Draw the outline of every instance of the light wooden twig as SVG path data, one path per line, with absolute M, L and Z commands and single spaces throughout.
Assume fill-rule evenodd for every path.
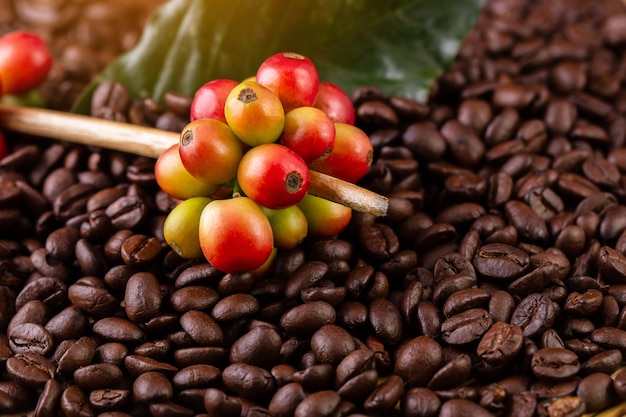
M 46 109 L 4 105 L 0 104 L 0 127 L 6 129 L 28 134 L 121 151 L 133 154 L 156 158 L 164 151 L 179 141 L 179 134 L 152 128 Z M 353 184 L 322 173 L 311 171 L 310 187 L 309 193 L 352 208 L 357 211 L 370 213 L 376 216 L 386 216 L 388 208 L 388 199 L 385 197 Z

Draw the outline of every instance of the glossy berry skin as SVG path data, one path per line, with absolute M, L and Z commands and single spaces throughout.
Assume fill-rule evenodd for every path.
M 303 212 L 299 209 L 297 205 L 293 205 L 284 209 L 278 210 L 273 210 L 262 207 L 262 209 L 268 218 L 272 227 L 274 238 L 274 246 L 279 249 L 292 249 L 302 242 L 307 235 L 308 227 L 307 219 Z
M 232 89 L 227 98 L 224 109 L 225 117 L 228 124 L 237 137 L 244 143 L 250 146 L 256 146 L 262 144 L 275 142 L 283 131 L 285 115 L 281 102 L 273 92 L 265 87 L 253 81 L 244 81 Z
M 216 192 L 219 186 L 199 180 L 191 175 L 183 166 L 179 151 L 179 144 L 176 143 L 162 153 L 157 159 L 154 168 L 156 180 L 161 189 L 173 198 L 184 200 L 192 197 L 209 196 Z
M 243 155 L 243 147 L 228 125 L 216 119 L 209 119 L 203 118 L 190 122 L 182 131 L 180 136 L 179 149 L 181 160 L 186 170 L 198 180 L 213 184 L 222 184 L 231 180 L 235 177 L 239 163 Z
M 308 236 L 315 238 L 327 238 L 335 236 L 342 232 L 348 225 L 352 216 L 352 209 L 337 203 L 309 194 L 307 194 L 298 206 L 304 214 L 307 220 L 308 226 Z
M 201 214 L 199 228 L 199 241 L 205 258 L 216 268 L 227 273 L 236 273 L 254 270 L 262 266 L 267 260 L 273 250 L 273 237 L 270 222 L 257 204 L 247 197 L 236 197 L 228 199 L 215 200 L 206 206 Z
M 200 217 L 203 210 L 212 200 L 207 197 L 193 197 L 181 202 L 169 212 L 163 225 L 163 233 L 165 240 L 176 253 L 183 258 L 188 259 L 194 259 L 201 258 L 203 254 L 200 246 L 199 235 L 199 229 Z
M 290 149 L 279 144 L 271 143 L 252 148 L 242 157 L 237 173 L 237 180 L 241 189 L 245 194 L 261 206 L 276 210 L 285 208 L 299 203 L 308 191 L 310 178 L 309 169 L 303 159 Z
M 319 77 L 316 67 L 310 59 L 302 55 L 291 52 L 282 52 L 271 56 L 264 61 L 257 70 L 256 77 L 256 81 L 260 84 L 265 86 L 276 93 L 281 101 L 286 112 L 301 106 L 313 106 L 317 97 L 319 86 Z
M 285 123 L 283 131 L 279 139 L 281 144 L 291 149 L 303 158 L 306 163 L 310 163 L 318 159 L 328 156 L 332 150 L 335 140 L 335 127 L 333 121 L 321 110 L 314 107 L 306 106 L 296 108 L 292 110 L 285 115 Z
M 216 79 L 206 83 L 199 88 L 194 95 L 190 109 L 190 121 L 202 118 L 214 118 L 226 123 L 226 119 L 224 115 L 224 106 L 227 97 L 230 92 L 239 82 L 228 79 Z
M 319 86 L 319 91 L 314 106 L 324 111 L 333 122 L 354 125 L 355 121 L 355 110 L 353 105 L 351 99 L 344 90 L 335 84 L 328 82 L 322 82 Z
M 35 88 L 45 80 L 49 72 L 52 65 L 52 56 L 44 40 L 36 34 L 25 31 L 14 31 L 6 34 L 0 37 L 0 76 L 5 94 L 22 94 Z
M 308 166 L 312 169 L 324 173 L 349 182 L 355 183 L 365 175 L 371 165 L 373 158 L 373 147 L 367 135 L 360 129 L 352 125 L 341 123 L 335 123 L 336 136 L 333 150 L 327 158 L 315 161 Z

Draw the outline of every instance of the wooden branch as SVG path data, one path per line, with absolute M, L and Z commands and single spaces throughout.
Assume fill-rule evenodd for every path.
M 111 149 L 133 154 L 156 158 L 168 148 L 179 141 L 179 134 L 141 126 L 46 109 L 12 106 L 0 104 L 0 127 L 18 132 L 77 143 Z M 309 193 L 345 205 L 357 211 L 370 213 L 376 216 L 386 216 L 388 208 L 388 199 L 356 185 L 315 171 L 311 171 L 310 186 Z

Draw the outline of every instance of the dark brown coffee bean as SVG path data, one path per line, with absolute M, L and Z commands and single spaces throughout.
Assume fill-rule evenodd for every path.
M 451 294 L 444 303 L 442 312 L 446 318 L 469 309 L 482 307 L 482 306 L 487 304 L 490 298 L 489 294 L 486 290 L 479 288 L 470 288 L 457 291 Z
M 211 315 L 216 321 L 222 321 L 233 320 L 248 317 L 257 313 L 260 306 L 257 300 L 252 295 L 243 293 L 238 293 L 226 297 L 218 301 L 212 310 Z
M 449 361 L 435 373 L 428 383 L 427 387 L 433 390 L 439 390 L 452 389 L 458 386 L 468 379 L 472 370 L 472 361 L 468 354 L 459 354 Z
M 471 416 L 476 417 L 490 417 L 495 415 L 474 402 L 464 399 L 459 398 L 457 399 L 453 399 L 443 402 L 439 412 L 439 416 L 444 417 L 450 417 L 454 416 L 461 417 Z
M 323 301 L 314 301 L 299 305 L 285 312 L 280 319 L 280 325 L 288 335 L 300 337 L 306 337 L 310 336 L 323 326 L 327 324 L 334 324 L 336 319 L 336 313 L 334 308 L 329 304 Z
M 221 373 L 220 369 L 211 365 L 200 364 L 196 365 L 191 365 L 180 370 L 173 376 L 172 381 L 173 387 L 179 390 L 212 386 L 221 381 Z
M 518 201 L 511 201 L 505 204 L 505 214 L 510 224 L 514 226 L 522 237 L 534 241 L 542 241 L 548 239 L 548 233 L 547 226 L 544 219 L 539 216 L 530 206 Z
M 98 389 L 90 392 L 89 395 L 89 403 L 93 409 L 98 411 L 107 410 L 124 409 L 129 404 L 131 397 L 130 391 L 125 389 Z
M 96 415 L 89 403 L 88 398 L 83 391 L 77 385 L 71 385 L 64 389 L 61 396 L 60 405 L 61 411 L 65 414 L 63 415 L 71 416 L 92 417 Z
M 230 360 L 232 363 L 237 362 L 242 362 L 268 369 L 277 364 L 280 358 L 280 350 L 282 343 L 282 339 L 280 335 L 276 330 L 268 326 L 262 325 L 252 329 L 234 342 L 230 350 Z
M 355 344 L 353 338 L 347 331 L 340 327 L 332 324 L 321 326 L 311 337 L 311 348 L 317 361 L 321 363 L 327 363 L 335 366 L 347 355 L 355 349 Z
M 219 294 L 212 288 L 204 286 L 189 286 L 178 289 L 171 294 L 169 298 L 169 304 L 176 312 L 183 313 L 192 310 L 199 310 L 210 311 L 220 298 Z
M 97 335 L 107 341 L 133 344 L 135 343 L 139 343 L 144 340 L 145 335 L 142 329 L 134 323 L 129 320 L 117 317 L 106 317 L 97 321 L 93 324 L 92 331 Z
M 131 267 L 143 267 L 154 262 L 161 252 L 161 242 L 155 237 L 151 237 L 144 235 L 138 234 L 132 236 L 125 240 L 121 247 L 121 255 L 124 262 Z
M 336 392 L 329 390 L 324 390 L 313 393 L 307 396 L 299 403 L 294 412 L 294 417 L 306 417 L 310 416 L 315 417 L 329 417 L 333 415 L 333 413 L 341 401 L 341 397 Z
M 523 337 L 521 328 L 519 326 L 508 324 L 504 322 L 497 322 L 484 334 L 477 347 L 477 353 L 482 360 L 484 360 L 487 364 L 495 366 L 510 362 L 521 350 L 523 343 Z
M 484 145 L 476 135 L 472 129 L 462 125 L 460 121 L 456 120 L 452 120 L 445 123 L 442 127 L 440 132 L 445 140 L 454 159 L 461 165 L 465 167 L 472 167 L 477 165 L 481 160 L 485 151 Z
M 95 340 L 87 336 L 83 336 L 70 345 L 68 348 L 58 361 L 56 370 L 57 374 L 66 376 L 73 375 L 76 370 L 80 368 L 91 364 L 95 355 L 96 344 Z
M 139 272 L 130 276 L 125 289 L 124 302 L 124 309 L 129 319 L 135 322 L 144 322 L 157 315 L 161 307 L 163 297 L 157 277 L 149 272 Z
M 298 296 L 303 289 L 314 286 L 317 281 L 321 280 L 328 271 L 328 267 L 324 262 L 318 261 L 309 261 L 297 267 L 289 277 L 285 286 L 285 296 L 288 298 L 294 298 Z
M 473 265 L 478 273 L 485 277 L 497 280 L 508 280 L 519 276 L 527 270 L 530 258 L 527 253 L 511 245 L 499 244 L 490 244 L 480 247 L 473 260 Z
M 567 379 L 577 374 L 580 368 L 580 364 L 577 355 L 567 349 L 559 348 L 544 348 L 538 350 L 533 356 L 531 365 L 533 374 L 538 378 L 542 380 L 555 381 Z
M 18 353 L 6 360 L 6 371 L 12 379 L 25 387 L 34 388 L 42 388 L 49 379 L 53 378 L 54 374 L 54 366 L 52 362 L 39 354 L 32 352 L 27 352 L 23 353 Z
M 74 306 L 86 314 L 92 316 L 102 318 L 109 316 L 116 312 L 119 307 L 119 301 L 99 282 L 92 282 L 85 281 L 81 282 L 77 282 L 68 288 L 68 297 Z
M 385 299 L 377 299 L 370 302 L 368 314 L 370 325 L 375 335 L 384 343 L 392 345 L 398 344 L 402 340 L 403 334 L 402 317 L 399 310 L 392 302 Z
M 382 224 L 376 224 L 368 226 L 362 226 L 358 232 L 360 245 L 363 251 L 375 261 L 386 261 L 388 260 L 399 251 L 399 243 L 398 238 L 393 230 L 389 226 Z
M 305 392 L 300 384 L 293 382 L 291 382 L 278 389 L 272 398 L 269 404 L 268 409 L 271 414 L 280 417 L 292 416 L 298 405 L 306 396 Z
M 618 397 L 614 389 L 613 381 L 609 375 L 602 373 L 593 373 L 583 378 L 579 384 L 576 393 L 584 402 L 585 406 L 585 412 L 592 412 L 590 413 L 606 410 L 618 402 Z
M 275 383 L 269 371 L 259 367 L 242 363 L 233 363 L 226 367 L 222 372 L 222 379 L 227 388 L 228 388 L 237 394 L 250 399 L 259 399 L 266 398 L 274 393 L 275 387 Z
M 173 374 L 178 371 L 177 367 L 168 363 L 158 361 L 151 358 L 139 355 L 126 355 L 123 359 L 124 366 L 129 373 L 134 377 L 147 372 L 158 372 L 169 375 Z M 205 359 L 203 358 L 199 360 Z
M 9 332 L 9 345 L 14 353 L 22 353 L 31 352 L 46 356 L 54 350 L 54 340 L 52 336 L 42 325 L 34 323 L 24 323 L 13 326 Z
M 435 417 L 438 413 L 441 405 L 441 401 L 437 395 L 431 390 L 427 388 L 416 387 L 406 391 L 401 401 L 400 407 L 403 417 L 416 417 L 420 416 L 425 417 Z
M 396 350 L 395 357 L 395 364 L 394 373 L 402 377 L 409 387 L 425 385 L 439 369 L 444 363 L 443 351 L 441 345 L 431 338 L 426 336 L 419 336 L 409 340 L 403 344 Z
M 613 349 L 595 354 L 586 361 L 581 364 L 580 373 L 582 375 L 588 375 L 593 373 L 600 372 L 607 374 L 612 374 L 620 367 L 622 355 L 621 350 Z
M 92 391 L 96 389 L 116 388 L 121 381 L 123 376 L 122 371 L 117 365 L 113 364 L 101 363 L 103 364 L 94 364 L 81 367 L 75 370 L 73 374 L 74 382 L 82 389 L 86 391 Z
M 446 150 L 446 142 L 433 124 L 419 122 L 408 126 L 402 136 L 403 144 L 410 149 L 416 159 L 422 161 L 435 161 L 441 158 L 444 154 Z
M 61 383 L 55 379 L 49 379 L 46 383 L 41 394 L 38 399 L 37 404 L 33 412 L 33 416 L 44 417 L 51 417 L 56 415 L 59 410 L 60 402 L 63 390 Z
M 554 322 L 558 309 L 558 305 L 545 295 L 534 293 L 522 299 L 513 313 L 510 324 L 520 326 L 525 337 L 532 337 L 541 333 L 551 327 Z
M 216 322 L 209 314 L 196 310 L 192 310 L 183 314 L 180 318 L 180 322 L 181 326 L 185 331 L 193 340 L 195 342 L 201 346 L 220 346 L 223 342 L 223 332 Z
M 400 400 L 404 393 L 404 382 L 400 376 L 392 375 L 384 382 L 378 385 L 374 391 L 368 396 L 364 403 L 364 408 L 368 413 L 379 414 L 383 414 L 388 412 L 395 407 L 396 403 Z
M 119 198 L 107 206 L 105 213 L 111 218 L 112 224 L 115 230 L 130 229 L 142 223 L 145 219 L 147 215 L 147 209 L 141 198 L 136 196 L 124 196 Z
M 452 316 L 443 322 L 441 328 L 441 335 L 443 340 L 452 345 L 464 345 L 481 339 L 491 326 L 493 322 L 487 311 L 483 309 L 476 308 L 470 309 Z
M 173 388 L 171 383 L 166 376 L 161 373 L 152 371 L 143 373 L 136 378 L 132 386 L 133 397 L 138 401 L 146 403 L 164 401 L 168 401 L 172 399 L 173 395 Z
M 206 411 L 211 415 L 229 417 L 236 417 L 240 415 L 241 411 L 241 403 L 236 398 L 228 396 L 221 390 L 213 388 L 210 388 L 205 391 L 204 398 L 204 403 Z
M 22 308 L 26 303 L 32 300 L 41 300 L 49 309 L 54 310 L 62 306 L 67 298 L 67 287 L 59 278 L 47 276 L 44 276 L 36 279 L 25 285 L 18 294 L 15 300 L 15 308 L 18 310 Z

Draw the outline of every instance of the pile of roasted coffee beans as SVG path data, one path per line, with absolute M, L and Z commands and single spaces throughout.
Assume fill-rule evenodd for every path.
M 353 93 L 358 125 L 370 135 L 376 160 L 360 184 L 390 197 L 390 215 L 380 219 L 356 212 L 349 227 L 336 239 L 308 240 L 296 249 L 280 251 L 270 275 L 258 280 L 247 274 L 223 274 L 205 262 L 180 259 L 163 240 L 162 223 L 174 202 L 155 185 L 154 160 L 99 149 L 10 135 L 11 153 L 0 162 L 0 414 L 35 412 L 39 416 L 405 416 L 577 416 L 610 408 L 626 400 L 626 371 L 620 371 L 626 349 L 626 7 L 618 0 L 490 0 L 451 68 L 440 77 L 426 106 L 403 97 L 385 96 L 377 87 L 362 87 Z M 134 102 L 120 85 L 107 82 L 95 93 L 93 115 L 178 130 L 187 122 L 190 99 L 169 93 L 163 107 L 148 100 Z

